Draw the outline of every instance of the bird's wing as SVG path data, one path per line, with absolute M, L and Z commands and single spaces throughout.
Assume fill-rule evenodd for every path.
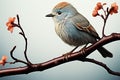
M 85 17 L 80 14 L 75 15 L 77 16 L 72 17 L 71 22 L 72 20 L 73 25 L 78 29 L 82 31 L 86 32 L 93 36 L 97 38 L 99 38 L 99 37 L 96 31 Z

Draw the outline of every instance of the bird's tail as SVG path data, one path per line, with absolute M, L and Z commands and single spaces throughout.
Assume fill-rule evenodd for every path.
M 101 47 L 97 49 L 101 54 L 104 58 L 108 57 L 112 58 L 113 57 L 112 53 L 107 50 L 103 47 Z

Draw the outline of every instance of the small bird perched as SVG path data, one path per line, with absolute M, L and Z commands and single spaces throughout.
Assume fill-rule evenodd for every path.
M 92 43 L 96 43 L 95 42 L 101 38 L 99 36 L 93 27 L 86 18 L 77 11 L 70 3 L 66 2 L 61 2 L 57 4 L 53 9 L 51 14 L 46 15 L 46 17 L 52 17 L 54 21 L 55 25 L 55 30 L 58 36 L 66 43 L 73 46 L 77 46 L 70 52 L 72 52 L 77 48 L 82 45 L 86 45 L 90 43 L 94 44 Z M 98 50 L 104 58 L 109 57 L 113 57 L 112 53 L 109 52 L 109 51 L 102 47 L 100 47 L 96 50 Z

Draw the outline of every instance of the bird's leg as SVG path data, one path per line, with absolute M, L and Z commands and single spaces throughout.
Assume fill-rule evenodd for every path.
M 88 44 L 86 44 L 83 48 L 78 51 L 81 52 L 82 51 L 83 53 Z
M 67 59 L 68 61 L 68 55 L 71 54 L 72 54 L 72 52 L 76 50 L 79 46 L 77 46 L 69 52 L 65 54 L 63 54 L 63 55 L 66 61 Z
M 79 46 L 77 46 L 74 48 L 69 52 L 67 53 L 69 54 L 76 50 Z

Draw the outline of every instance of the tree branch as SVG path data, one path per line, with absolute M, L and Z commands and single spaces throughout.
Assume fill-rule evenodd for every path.
M 114 41 L 120 40 L 120 33 L 114 33 L 108 36 L 106 36 L 101 39 L 94 44 L 89 46 L 83 51 L 76 52 L 69 54 L 68 53 L 67 60 L 63 55 L 59 57 L 53 59 L 42 63 L 36 64 L 31 64 L 31 66 L 27 66 L 21 67 L 12 68 L 4 69 L 0 70 L 0 77 L 8 76 L 12 75 L 25 74 L 32 72 L 39 71 L 41 71 L 54 67 L 64 63 L 76 60 L 80 60 L 82 61 L 86 59 L 86 61 L 91 62 L 103 67 L 104 68 L 108 71 L 108 73 L 115 75 L 120 76 L 120 73 L 119 72 L 115 72 L 111 70 L 103 63 L 96 61 L 92 59 L 87 59 L 85 58 L 99 47 Z

